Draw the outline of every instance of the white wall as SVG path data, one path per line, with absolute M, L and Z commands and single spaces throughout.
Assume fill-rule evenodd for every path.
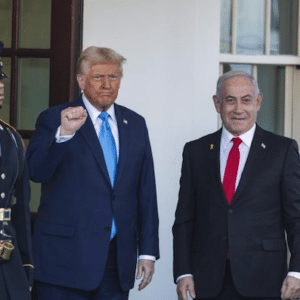
M 172 239 L 171 228 L 174 221 L 174 213 L 176 208 L 183 147 L 186 142 L 204 135 L 217 129 L 217 118 L 212 101 L 219 70 L 218 62 L 219 48 L 220 5 L 218 0 L 84 0 L 84 19 L 83 48 L 93 45 L 113 48 L 127 58 L 121 88 L 117 102 L 130 108 L 144 116 L 147 122 L 153 151 L 156 175 L 160 221 L 160 240 L 161 258 L 156 264 L 156 272 L 152 282 L 143 292 L 137 292 L 137 284 L 130 295 L 130 300 L 142 299 L 147 300 L 153 299 L 164 300 L 177 299 L 172 273 Z

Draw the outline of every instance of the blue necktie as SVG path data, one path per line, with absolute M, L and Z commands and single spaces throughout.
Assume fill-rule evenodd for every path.
M 99 117 L 102 121 L 102 125 L 101 126 L 99 135 L 99 139 L 103 152 L 107 168 L 112 186 L 114 186 L 114 181 L 116 173 L 117 161 L 117 154 L 115 142 L 114 138 L 112 134 L 110 126 L 108 121 L 109 115 L 107 112 L 103 111 L 99 116 Z M 115 223 L 114 216 L 112 222 L 111 235 L 111 239 L 116 235 L 117 231 L 117 229 Z

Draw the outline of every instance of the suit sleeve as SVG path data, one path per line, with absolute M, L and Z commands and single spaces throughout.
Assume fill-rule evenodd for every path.
M 55 135 L 57 130 L 60 125 L 60 112 L 56 110 L 45 110 L 38 118 L 36 124 L 36 128 L 33 136 L 30 141 L 27 151 L 27 158 L 29 170 L 30 179 L 35 182 L 44 182 L 51 178 L 55 172 L 59 165 L 63 159 L 65 152 L 68 148 L 70 141 L 67 141 L 63 143 L 56 143 L 55 139 Z
M 300 162 L 298 148 L 296 141 L 292 141 L 287 151 L 283 175 L 281 188 L 282 194 L 282 201 L 284 217 L 284 221 L 287 234 L 288 243 L 291 254 L 290 260 L 289 271 L 293 271 L 300 272 Z
M 20 156 L 23 160 L 20 160 L 20 172 L 19 177 L 16 184 L 16 189 L 15 194 L 17 201 L 16 205 L 13 206 L 12 211 L 12 222 L 15 228 L 16 232 L 17 242 L 21 257 L 22 263 L 23 263 L 28 280 L 29 285 L 32 286 L 33 284 L 33 271 L 32 248 L 31 237 L 30 214 L 29 202 L 30 200 L 30 188 L 28 170 L 26 161 L 24 155 L 22 144 L 19 137 L 15 137 L 18 141 L 18 145 L 21 152 L 22 152 Z
M 195 194 L 191 169 L 191 162 L 188 148 L 188 144 L 184 146 L 183 159 L 180 182 L 179 198 L 175 215 L 175 221 L 173 227 L 173 250 L 174 258 L 173 265 L 174 281 L 176 284 L 176 279 L 183 274 L 192 274 L 191 259 L 190 254 L 194 228 L 196 206 L 195 201 Z
M 139 247 L 139 255 L 151 255 L 156 257 L 157 260 L 160 256 L 159 251 L 159 247 L 158 228 L 159 224 L 158 215 L 157 203 L 156 190 L 155 180 L 154 167 L 151 148 L 147 129 L 146 124 L 144 125 L 145 131 L 145 141 L 146 145 L 145 152 L 139 179 L 138 192 L 138 225 Z

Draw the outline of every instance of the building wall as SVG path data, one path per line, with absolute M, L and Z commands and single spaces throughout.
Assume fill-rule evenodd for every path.
M 156 264 L 156 271 L 152 284 L 141 292 L 137 292 L 137 285 L 130 295 L 131 300 L 139 299 L 148 300 L 158 299 L 164 300 L 177 299 L 172 274 L 172 237 L 171 232 L 177 200 L 183 147 L 185 143 L 209 133 L 217 129 L 217 117 L 212 100 L 219 71 L 218 61 L 219 57 L 220 4 L 218 0 L 204 1 L 199 0 L 84 0 L 83 48 L 93 45 L 113 48 L 128 59 L 124 69 L 124 76 L 117 102 L 130 108 L 144 116 L 147 122 L 153 151 L 156 174 L 160 223 L 161 258 Z

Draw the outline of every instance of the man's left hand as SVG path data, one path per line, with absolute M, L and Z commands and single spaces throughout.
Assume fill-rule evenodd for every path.
M 295 277 L 291 276 L 287 276 L 284 281 L 281 290 L 281 298 L 285 300 L 293 299 L 297 299 L 300 298 L 300 279 L 298 279 Z
M 154 274 L 154 269 L 155 262 L 151 260 L 147 259 L 142 259 L 138 260 L 138 269 L 136 278 L 137 280 L 143 277 L 138 289 L 140 291 L 143 289 L 151 282 L 153 274 Z

